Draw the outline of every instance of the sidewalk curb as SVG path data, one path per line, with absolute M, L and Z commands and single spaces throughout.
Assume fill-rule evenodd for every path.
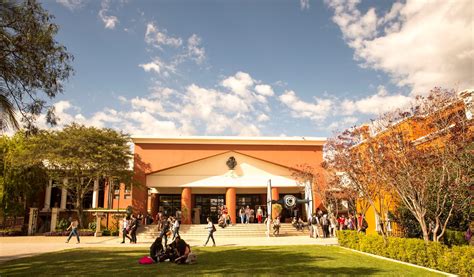
M 373 257 L 381 259 L 398 263 L 406 265 L 423 269 L 433 272 L 441 274 L 452 277 L 458 276 L 458 275 L 445 272 L 426 267 L 414 264 L 401 261 L 394 259 L 389 258 L 373 254 L 357 250 L 341 246 L 338 246 L 344 249 L 363 254 Z

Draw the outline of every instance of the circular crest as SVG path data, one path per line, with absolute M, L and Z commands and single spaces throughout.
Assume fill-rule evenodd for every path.
M 285 195 L 283 199 L 284 201 L 284 203 L 287 208 L 291 208 L 295 206 L 296 205 L 296 201 L 297 201 L 296 197 L 292 195 Z
M 236 167 L 237 163 L 236 159 L 232 156 L 226 161 L 226 164 L 230 170 L 232 170 Z

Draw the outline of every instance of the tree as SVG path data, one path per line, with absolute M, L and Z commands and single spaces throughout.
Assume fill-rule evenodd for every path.
M 352 197 L 356 200 L 361 207 L 361 211 L 364 215 L 369 206 L 373 207 L 376 215 L 380 220 L 378 229 L 385 239 L 386 234 L 386 225 L 389 208 L 392 203 L 392 192 L 377 179 L 380 166 L 373 162 L 375 158 L 375 154 L 373 150 L 373 138 L 364 135 L 364 128 L 350 128 L 332 138 L 329 139 L 325 146 L 325 161 L 323 166 L 330 175 L 332 182 L 342 182 L 348 187 Z M 337 176 L 338 172 L 341 175 Z
M 129 143 L 130 139 L 128 135 L 117 132 L 111 129 L 101 129 L 93 127 L 86 127 L 82 125 L 72 124 L 59 131 L 44 131 L 38 135 L 38 139 L 34 145 L 38 157 L 46 164 L 50 176 L 55 179 L 60 179 L 67 178 L 67 182 L 59 185 L 68 190 L 75 204 L 81 224 L 82 224 L 83 209 L 83 200 L 85 195 L 93 190 L 93 184 L 95 179 L 100 178 L 107 178 L 111 184 L 116 179 L 126 183 L 130 183 L 132 174 L 130 167 L 131 152 Z
M 4 221 L 8 217 L 14 217 L 24 215 L 26 207 L 33 202 L 37 196 L 37 192 L 44 186 L 48 179 L 45 168 L 40 161 L 32 159 L 33 153 L 29 150 L 27 146 L 30 140 L 23 132 L 18 132 L 12 137 L 4 136 L 0 138 L 0 216 Z
M 454 213 L 461 212 L 471 204 L 471 197 L 469 193 L 469 187 L 473 181 L 474 172 L 473 167 L 474 161 L 472 153 L 469 149 L 474 137 L 472 121 L 466 116 L 464 103 L 455 92 L 435 88 L 427 97 L 419 96 L 409 111 L 399 111 L 384 115 L 378 119 L 379 124 L 389 126 L 389 135 L 379 137 L 375 148 L 377 153 L 374 163 L 380 165 L 380 170 L 377 177 L 379 181 L 385 184 L 395 191 L 406 207 L 414 216 L 419 223 L 425 240 L 429 240 L 429 236 L 431 231 L 433 241 L 440 241 Z M 421 132 L 422 136 L 415 138 L 413 132 Z
M 46 121 L 52 125 L 56 124 L 57 119 L 54 113 L 54 107 L 48 105 L 41 95 L 42 91 L 50 100 L 63 91 L 63 82 L 68 79 L 73 70 L 70 64 L 74 57 L 66 51 L 66 47 L 58 43 L 54 38 L 58 31 L 58 26 L 52 22 L 53 16 L 46 11 L 34 0 L 27 0 L 19 2 L 6 0 L 0 2 L 0 127 L 3 131 L 8 128 L 18 129 L 19 125 L 16 118 L 16 112 L 20 113 L 23 122 L 28 131 L 36 130 L 35 119 L 46 109 Z
M 373 122 L 372 135 L 367 128 L 361 127 L 348 130 L 329 142 L 329 167 L 345 172 L 357 189 L 375 208 L 378 215 L 385 215 L 386 208 L 381 208 L 387 199 L 394 199 L 386 195 L 395 195 L 413 215 L 419 223 L 424 239 L 428 240 L 431 231 L 433 241 L 438 241 L 443 235 L 454 213 L 461 211 L 471 204 L 472 198 L 469 193 L 469 187 L 473 181 L 473 156 L 469 146 L 472 142 L 474 133 L 472 120 L 466 116 L 464 103 L 455 92 L 436 88 L 427 96 L 418 96 L 410 109 L 398 110 L 381 116 Z

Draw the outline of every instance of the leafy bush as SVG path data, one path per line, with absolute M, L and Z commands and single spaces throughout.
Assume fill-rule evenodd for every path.
M 95 231 L 97 226 L 96 223 L 97 222 L 91 222 L 88 224 L 88 228 L 94 231 Z
M 63 218 L 59 220 L 56 225 L 56 229 L 61 231 L 65 231 L 69 226 L 69 221 L 67 219 Z
M 22 230 L 11 228 L 6 228 L 8 229 L 4 229 L 0 230 L 0 237 L 11 236 L 19 236 L 23 235 L 23 234 Z
M 459 231 L 450 230 L 446 230 L 444 235 L 443 237 L 443 243 L 449 246 L 458 245 L 467 245 L 468 243 L 465 238 L 465 232 Z
M 426 242 L 420 239 L 387 237 L 385 241 L 380 235 L 375 234 L 367 235 L 353 231 L 338 231 L 338 240 L 340 245 L 346 247 L 390 258 L 443 271 L 454 273 L 463 276 L 472 276 L 474 273 L 474 246 L 454 246 L 451 248 L 440 243 L 430 242 Z
M 102 232 L 102 236 L 110 236 L 111 235 L 111 231 L 107 229 L 104 229 Z

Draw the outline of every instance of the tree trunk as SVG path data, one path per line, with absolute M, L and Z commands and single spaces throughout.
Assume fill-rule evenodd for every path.
M 428 229 L 426 225 L 426 223 L 424 219 L 425 218 L 422 218 L 418 219 L 418 220 L 423 233 L 423 238 L 425 241 L 429 241 L 429 236 Z

